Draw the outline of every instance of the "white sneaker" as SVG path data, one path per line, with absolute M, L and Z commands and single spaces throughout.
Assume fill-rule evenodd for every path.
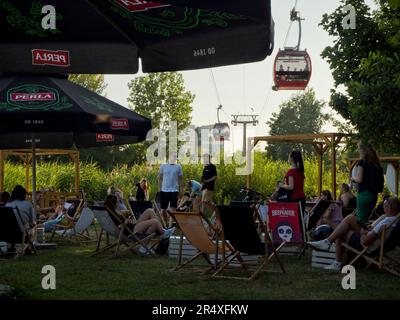
M 140 246 L 138 250 L 139 253 L 145 255 L 155 254 L 153 253 L 155 252 L 151 249 L 147 250 L 144 246 Z
M 140 246 L 138 250 L 139 253 L 142 254 L 146 254 L 147 252 L 146 248 L 142 246 Z
M 340 271 L 342 268 L 342 263 L 340 263 L 336 261 L 333 262 L 333 263 L 329 265 L 324 267 L 325 270 L 338 271 Z
M 316 250 L 329 251 L 331 247 L 332 244 L 327 239 L 323 239 L 325 240 L 315 241 L 307 242 L 308 245 L 316 249 Z
M 175 227 L 171 227 L 173 228 L 166 229 L 165 228 L 164 233 L 161 238 L 162 239 L 163 239 L 171 237 L 175 230 Z

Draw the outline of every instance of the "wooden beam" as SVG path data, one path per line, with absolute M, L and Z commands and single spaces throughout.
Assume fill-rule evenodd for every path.
M 75 192 L 77 193 L 79 192 L 80 184 L 79 186 L 80 178 L 80 162 L 79 151 L 75 156 Z

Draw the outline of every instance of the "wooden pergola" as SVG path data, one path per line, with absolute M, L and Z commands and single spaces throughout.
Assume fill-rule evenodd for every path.
M 379 156 L 380 161 L 385 163 L 389 163 L 392 164 L 395 170 L 395 194 L 397 197 L 399 188 L 399 183 L 400 163 L 399 165 L 400 160 L 400 156 Z M 351 177 L 352 171 L 353 169 L 359 159 L 360 158 L 353 157 L 349 158 L 349 174 Z
M 9 150 L 0 150 L 0 192 L 4 191 L 4 163 L 8 156 L 16 156 L 20 157 L 24 164 L 25 168 L 25 186 L 27 191 L 29 191 L 30 182 L 29 177 L 30 170 L 32 159 L 32 149 L 11 149 Z M 75 192 L 78 193 L 79 191 L 80 172 L 79 155 L 79 151 L 75 150 L 55 149 L 36 149 L 36 156 L 61 155 L 67 155 L 74 161 L 75 167 Z
M 249 138 L 249 142 L 252 142 L 252 149 L 260 142 L 269 142 L 296 143 L 309 144 L 313 145 L 316 154 L 318 159 L 318 192 L 320 196 L 322 192 L 322 180 L 323 156 L 327 150 L 331 149 L 331 162 L 332 190 L 331 190 L 333 198 L 336 199 L 336 149 L 339 144 L 344 143 L 349 135 L 342 133 L 323 133 L 319 134 L 301 134 L 291 135 L 269 136 L 262 136 Z M 247 187 L 250 188 L 251 182 L 251 174 L 247 176 Z

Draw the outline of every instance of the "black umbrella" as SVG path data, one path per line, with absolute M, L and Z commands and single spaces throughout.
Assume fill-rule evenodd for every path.
M 150 120 L 99 95 L 69 81 L 63 76 L 55 77 L 32 75 L 15 75 L 13 76 L 0 76 L 0 149 L 20 149 L 32 148 L 33 157 L 32 161 L 33 171 L 33 193 L 36 189 L 35 172 L 35 148 L 69 148 L 74 145 L 78 147 L 87 147 L 128 144 L 139 142 L 145 140 L 147 132 L 152 128 Z
M 173 71 L 203 68 L 259 61 L 265 59 L 273 50 L 273 22 L 271 16 L 270 0 L 161 0 L 157 2 L 130 0 L 0 0 L 0 73 L 137 73 L 139 57 L 142 61 L 143 72 Z M 45 5 L 53 6 L 55 10 L 54 20 L 56 29 L 43 29 L 50 25 L 52 8 L 46 7 L 42 10 Z

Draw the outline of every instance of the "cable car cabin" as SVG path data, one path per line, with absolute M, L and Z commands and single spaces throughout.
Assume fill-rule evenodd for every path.
M 230 135 L 230 128 L 228 124 L 229 123 L 215 123 L 214 127 L 213 128 L 213 135 L 215 140 L 218 141 L 229 141 Z
M 291 49 L 279 50 L 276 57 L 274 67 L 274 81 L 275 83 L 274 90 L 305 90 L 311 77 L 312 71 L 312 66 L 310 57 L 306 51 L 300 51 Z

